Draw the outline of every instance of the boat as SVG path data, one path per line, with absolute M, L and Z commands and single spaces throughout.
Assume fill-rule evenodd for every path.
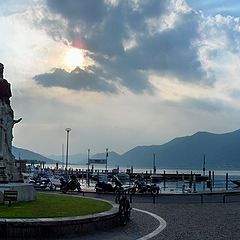
M 230 180 L 230 181 L 239 187 L 240 187 L 240 180 Z

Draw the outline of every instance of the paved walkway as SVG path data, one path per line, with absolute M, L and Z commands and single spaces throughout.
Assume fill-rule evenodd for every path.
M 156 214 L 165 220 L 167 224 L 166 228 L 156 236 L 153 237 L 152 240 L 160 239 L 167 240 L 229 240 L 240 240 L 240 202 L 225 203 L 219 202 L 217 203 L 209 199 L 211 203 L 205 203 L 201 204 L 199 201 L 196 203 L 188 203 L 188 196 L 181 198 L 181 204 L 179 198 L 173 195 L 171 198 L 161 198 L 161 201 L 156 201 L 156 204 L 153 204 L 149 196 L 142 196 L 141 201 L 137 200 L 132 203 L 133 208 L 141 209 Z M 110 240 L 131 240 L 140 239 L 152 232 L 159 226 L 159 222 L 153 217 L 145 213 L 133 210 L 132 213 L 131 220 L 127 226 L 110 229 L 108 231 L 96 232 L 80 236 L 74 236 L 68 235 L 68 238 L 64 237 L 61 239 L 73 239 L 94 240 L 99 239 Z M 91 197 L 96 197 L 114 201 L 114 195 L 109 195 L 99 194 Z M 215 199 L 215 196 L 211 196 Z

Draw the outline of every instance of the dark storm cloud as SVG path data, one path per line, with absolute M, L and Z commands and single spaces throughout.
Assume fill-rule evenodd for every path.
M 117 92 L 117 90 L 115 86 L 110 83 L 107 82 L 103 80 L 99 81 L 97 74 L 92 73 L 90 72 L 84 71 L 77 67 L 76 69 L 69 73 L 66 71 L 62 69 L 55 69 L 54 72 L 37 75 L 34 78 L 37 82 L 46 87 L 51 87 L 55 86 L 56 87 L 58 86 L 70 89 L 81 90 L 94 91 L 99 92 L 112 93 Z
M 91 0 L 87 1 L 83 0 L 60 0 L 62 1 L 56 0 L 47 0 L 47 4 L 50 10 L 61 15 L 65 18 L 69 20 L 74 23 L 76 21 L 78 22 L 83 20 L 84 24 L 90 25 L 95 24 L 101 22 L 105 14 L 106 10 L 104 2 L 104 0 Z
M 191 44 L 198 38 L 198 25 L 199 17 L 194 11 L 181 12 L 177 12 L 177 9 L 170 9 L 170 1 L 148 0 L 150 1 L 119 1 L 118 5 L 107 4 L 107 1 L 93 0 L 77 0 L 47 0 L 47 6 L 52 13 L 59 14 L 67 21 L 68 25 L 66 32 L 60 34 L 65 34 L 54 39 L 61 39 L 66 38 L 70 43 L 83 42 L 85 47 L 94 54 L 92 57 L 98 64 L 102 70 L 96 75 L 81 72 L 81 79 L 74 76 L 75 81 L 64 83 L 58 78 L 56 72 L 40 75 L 35 78 L 39 83 L 46 86 L 55 85 L 59 85 L 72 88 L 83 86 L 82 82 L 83 77 L 92 79 L 89 89 L 94 90 L 103 85 L 106 86 L 106 80 L 112 80 L 134 92 L 139 93 L 143 91 L 151 91 L 153 87 L 150 83 L 148 77 L 147 72 L 153 72 L 161 76 L 166 76 L 175 77 L 180 80 L 184 81 L 199 82 L 209 82 L 198 58 L 198 49 Z M 154 25 L 154 32 L 149 25 L 151 22 L 155 22 L 171 13 L 171 10 L 177 14 L 177 20 L 173 27 L 161 30 Z M 130 41 L 135 41 L 135 46 L 127 49 L 124 48 L 124 42 L 130 43 Z M 54 35 L 54 29 L 48 26 L 47 31 Z M 88 80 L 82 89 L 88 89 Z M 73 78 L 70 72 L 69 78 Z M 64 72 L 66 78 L 68 73 Z M 44 79 L 48 76 L 48 80 Z

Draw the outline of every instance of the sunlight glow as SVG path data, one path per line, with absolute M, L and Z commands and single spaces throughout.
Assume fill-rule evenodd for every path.
M 64 60 L 64 62 L 68 69 L 73 69 L 77 67 L 78 67 L 82 68 L 84 64 L 84 54 L 83 50 L 75 48 L 69 48 L 66 53 Z

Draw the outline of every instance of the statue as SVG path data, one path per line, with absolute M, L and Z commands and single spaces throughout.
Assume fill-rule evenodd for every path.
M 10 83 L 3 77 L 4 65 L 0 62 L 0 182 L 4 183 L 11 182 L 19 182 L 23 180 L 20 173 L 17 169 L 15 165 L 15 158 L 12 153 L 12 142 L 13 136 L 12 131 L 14 124 L 20 122 L 22 119 L 14 120 L 14 113 L 11 107 L 10 103 L 10 99 L 12 95 Z
M 3 78 L 4 65 L 1 62 L 0 65 L 0 100 L 1 100 L 5 103 L 9 105 L 10 105 L 10 100 L 9 100 L 12 95 L 11 91 L 11 87 L 7 80 Z

